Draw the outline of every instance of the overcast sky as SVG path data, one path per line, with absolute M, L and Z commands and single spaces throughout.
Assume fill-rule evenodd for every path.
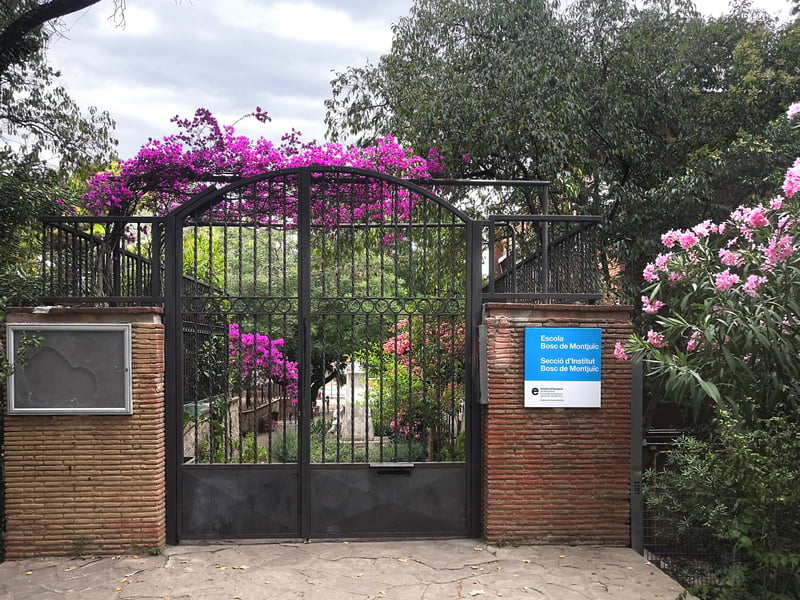
M 197 107 L 207 107 L 226 125 L 260 106 L 269 113 L 273 121 L 265 126 L 250 118 L 235 126 L 238 132 L 265 137 L 278 143 L 281 135 L 295 127 L 307 139 L 324 140 L 324 100 L 329 97 L 333 72 L 375 61 L 391 48 L 391 25 L 407 14 L 414 0 L 127 0 L 124 28 L 117 28 L 109 19 L 113 12 L 113 0 L 107 0 L 65 18 L 65 37 L 55 41 L 48 55 L 53 65 L 62 72 L 61 82 L 80 106 L 108 110 L 116 121 L 120 157 L 131 158 L 150 137 L 159 138 L 175 131 L 169 120 L 176 115 L 189 118 Z M 754 0 L 753 4 L 772 13 L 788 12 L 789 0 Z M 705 13 L 716 14 L 725 10 L 727 0 L 702 0 L 696 4 Z

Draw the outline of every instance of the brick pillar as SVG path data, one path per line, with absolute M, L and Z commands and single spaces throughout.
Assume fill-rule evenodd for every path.
M 44 314 L 33 313 L 32 309 L 7 309 L 7 323 L 97 323 L 132 324 L 132 415 L 7 415 L 5 419 L 6 557 L 11 559 L 41 555 L 112 554 L 147 551 L 165 545 L 164 333 L 160 308 L 67 308 L 57 307 Z
M 483 535 L 490 541 L 505 541 L 626 546 L 630 545 L 630 432 L 631 366 L 613 356 L 614 342 L 626 340 L 631 332 L 630 307 L 569 305 L 528 305 L 489 303 L 484 307 L 484 322 L 488 331 L 488 377 L 489 403 L 482 412 L 483 442 Z M 525 408 L 523 396 L 524 366 L 524 332 L 526 327 L 593 327 L 602 329 L 601 408 Z

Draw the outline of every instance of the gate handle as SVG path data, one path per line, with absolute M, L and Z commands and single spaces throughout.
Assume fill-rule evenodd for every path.
M 377 474 L 409 474 L 414 467 L 414 463 L 408 462 L 370 462 L 368 467 L 372 470 L 375 470 Z

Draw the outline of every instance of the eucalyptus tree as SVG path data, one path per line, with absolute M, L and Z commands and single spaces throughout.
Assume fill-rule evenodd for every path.
M 326 117 L 330 135 L 368 138 L 389 132 L 419 148 L 436 147 L 444 154 L 445 175 L 459 177 L 543 179 L 552 181 L 551 208 L 556 211 L 581 211 L 604 215 L 605 249 L 603 257 L 607 281 L 615 284 L 622 299 L 631 302 L 641 284 L 641 267 L 656 254 L 660 233 L 724 211 L 743 197 L 763 192 L 764 185 L 723 183 L 721 166 L 713 157 L 732 156 L 743 139 L 762 144 L 767 127 L 800 92 L 797 22 L 781 23 L 742 2 L 721 18 L 700 16 L 690 0 L 658 0 L 641 5 L 627 0 L 579 0 L 564 10 L 546 0 L 505 1 L 416 0 L 409 15 L 395 26 L 392 49 L 375 64 L 350 67 L 334 77 Z M 490 207 L 538 213 L 542 208 L 531 195 Z M 679 197 L 676 193 L 676 178 L 690 184 Z M 784 158 L 776 155 L 770 171 L 776 170 Z

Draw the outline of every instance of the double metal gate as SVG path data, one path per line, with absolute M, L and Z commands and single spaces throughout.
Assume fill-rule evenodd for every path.
M 307 167 L 263 174 L 199 196 L 166 217 L 166 273 L 165 294 L 168 401 L 167 523 L 169 540 L 291 537 L 462 536 L 478 535 L 478 505 L 475 332 L 480 310 L 480 230 L 465 215 L 420 186 L 374 172 L 350 168 Z

